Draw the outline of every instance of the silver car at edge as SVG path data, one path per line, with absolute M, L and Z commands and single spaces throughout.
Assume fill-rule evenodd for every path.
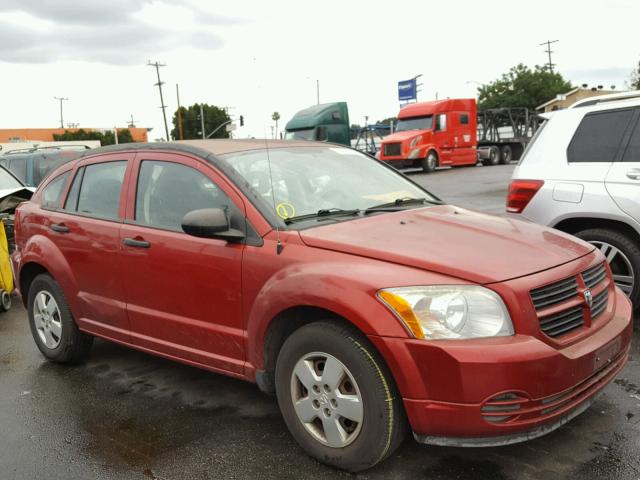
M 601 250 L 609 261 L 616 284 L 631 298 L 635 307 L 640 307 L 640 91 L 584 99 L 568 109 L 553 112 L 536 134 L 512 175 L 507 202 L 507 213 L 555 228 L 575 235 L 591 243 Z

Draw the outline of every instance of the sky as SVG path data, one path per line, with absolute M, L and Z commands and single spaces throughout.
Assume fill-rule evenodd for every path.
M 575 84 L 604 85 L 623 89 L 640 57 L 637 29 L 640 7 L 638 0 L 539 0 L 534 3 L 514 0 L 471 0 L 319 1 L 239 0 L 231 1 L 165 0 L 0 0 L 0 128 L 59 127 L 59 103 L 53 97 L 64 97 L 64 122 L 99 128 L 126 127 L 132 114 L 137 126 L 153 128 L 148 137 L 152 140 L 165 137 L 155 69 L 146 65 L 149 60 L 167 64 L 160 69 L 169 125 L 177 106 L 176 87 L 179 83 L 181 105 L 203 102 L 229 108 L 232 117 L 244 116 L 245 126 L 234 131 L 235 138 L 271 136 L 273 111 L 281 113 L 280 130 L 295 112 L 316 103 L 318 81 L 321 102 L 348 101 L 351 123 L 373 122 L 398 114 L 397 82 L 422 73 L 419 100 L 475 96 L 478 83 L 489 83 L 520 62 L 530 66 L 547 63 L 544 40 L 560 40 L 552 46 L 555 68 Z

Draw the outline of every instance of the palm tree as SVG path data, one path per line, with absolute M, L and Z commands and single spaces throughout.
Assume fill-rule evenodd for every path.
M 277 111 L 272 114 L 272 119 L 275 123 L 275 137 L 277 140 L 278 136 L 278 122 L 280 118 L 280 114 Z

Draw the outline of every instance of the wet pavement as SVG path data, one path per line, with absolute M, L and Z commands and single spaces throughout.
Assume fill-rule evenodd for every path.
M 452 479 L 640 479 L 640 317 L 635 320 L 634 343 L 630 362 L 613 383 L 606 388 L 590 409 L 552 434 L 527 443 L 500 448 L 466 449 L 421 446 L 409 438 L 391 458 L 364 474 L 352 475 L 326 467 L 305 455 L 288 434 L 274 398 L 263 395 L 254 385 L 139 353 L 104 341 L 97 341 L 87 364 L 69 367 L 47 363 L 32 342 L 23 307 L 16 301 L 11 311 L 0 315 L 0 480 L 19 479 L 159 479 L 163 480 L 272 478 Z M 505 191 L 511 166 L 412 175 L 413 179 L 447 199 L 457 195 L 454 203 L 498 212 L 504 201 L 495 185 L 502 181 L 500 191 Z M 473 194 L 465 193 L 468 175 L 477 176 Z

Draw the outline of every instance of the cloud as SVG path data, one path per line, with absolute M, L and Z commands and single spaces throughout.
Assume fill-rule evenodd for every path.
M 223 39 L 211 30 L 212 26 L 229 25 L 241 22 L 236 18 L 229 18 L 208 13 L 184 0 L 161 3 L 148 0 L 0 0 L 0 13 L 20 13 L 22 18 L 30 18 L 45 21 L 45 28 L 33 28 L 36 22 L 12 21 L 10 16 L 0 20 L 0 61 L 15 63 L 47 63 L 64 60 L 86 61 L 122 65 L 139 63 L 162 52 L 178 48 L 191 47 L 205 49 L 222 48 Z M 195 24 L 187 28 L 175 29 L 163 22 L 149 22 L 139 18 L 144 9 L 159 6 L 173 8 L 177 7 L 190 12 Z
M 632 69 L 628 67 L 607 67 L 605 68 L 570 69 L 563 73 L 566 77 L 572 80 L 574 84 L 579 85 L 586 83 L 590 86 L 596 86 L 601 83 L 606 88 L 613 84 L 619 89 L 625 88 L 625 83 L 630 77 Z

